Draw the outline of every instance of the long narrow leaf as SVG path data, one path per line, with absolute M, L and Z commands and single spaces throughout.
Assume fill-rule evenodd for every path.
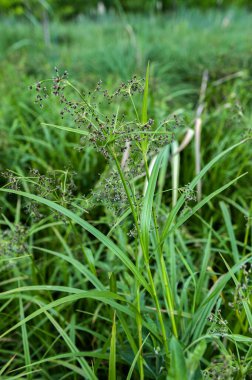
M 134 275 L 144 288 L 151 294 L 152 294 L 150 287 L 145 279 L 141 274 L 136 267 L 120 248 L 117 247 L 113 241 L 89 223 L 75 214 L 71 211 L 60 205 L 47 199 L 25 192 L 3 188 L 1 188 L 0 191 L 16 194 L 33 200 L 37 202 L 45 205 L 57 211 L 71 219 L 74 222 L 78 224 L 94 236 L 117 256 L 124 264 Z

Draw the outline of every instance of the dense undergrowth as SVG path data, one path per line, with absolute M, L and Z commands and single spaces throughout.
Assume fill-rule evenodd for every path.
M 82 19 L 75 23 L 50 25 L 50 39 L 45 41 L 40 25 L 3 20 L 1 24 L 0 119 L 1 216 L 0 246 L 1 294 L 1 320 L 0 324 L 1 378 L 54 379 L 115 379 L 252 379 L 251 356 L 251 249 L 252 245 L 251 160 L 251 42 L 248 37 L 252 15 L 241 11 L 231 10 L 225 13 L 191 11 L 159 17 L 125 16 L 119 20 L 110 15 L 97 20 Z M 144 74 L 149 60 L 151 65 L 144 80 Z M 55 65 L 59 66 L 49 82 Z

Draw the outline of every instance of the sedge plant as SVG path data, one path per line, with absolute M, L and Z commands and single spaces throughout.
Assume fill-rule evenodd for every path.
M 198 269 L 187 255 L 186 243 L 181 228 L 193 217 L 202 218 L 197 212 L 215 197 L 234 184 L 246 173 L 239 175 L 204 197 L 191 207 L 188 202 L 195 199 L 195 189 L 207 172 L 222 159 L 247 141 L 243 140 L 224 150 L 207 163 L 190 183 L 183 187 L 172 189 L 172 198 L 169 205 L 164 199 L 166 178 L 169 162 L 173 162 L 173 179 L 178 177 L 178 161 L 174 161 L 176 143 L 176 119 L 168 118 L 158 123 L 150 117 L 148 110 L 150 69 L 148 64 L 145 80 L 134 77 L 110 94 L 99 81 L 94 91 L 85 93 L 69 80 L 67 72 L 60 74 L 57 68 L 54 78 L 35 84 L 36 101 L 42 108 L 52 95 L 57 97 L 62 106 L 63 125 L 43 124 L 48 128 L 53 128 L 76 134 L 80 137 L 78 148 L 80 155 L 90 145 L 107 161 L 107 167 L 92 195 L 94 203 L 102 206 L 109 218 L 109 230 L 93 223 L 83 216 L 83 210 L 66 197 L 68 187 L 63 179 L 63 201 L 47 192 L 42 196 L 28 190 L 34 185 L 34 177 L 26 179 L 25 191 L 9 185 L 18 182 L 22 185 L 22 180 L 12 175 L 11 180 L 1 190 L 48 208 L 64 218 L 68 230 L 80 228 L 90 240 L 90 248 L 83 251 L 85 263 L 75 257 L 58 231 L 58 222 L 50 222 L 46 228 L 54 228 L 66 252 L 59 252 L 49 249 L 46 244 L 36 245 L 30 242 L 32 250 L 63 261 L 77 272 L 76 285 L 57 284 L 47 285 L 39 284 L 23 285 L 21 279 L 17 287 L 1 293 L 1 298 L 6 301 L 6 307 L 16 297 L 19 301 L 20 320 L 0 335 L 1 340 L 21 327 L 25 360 L 24 366 L 13 368 L 13 358 L 2 369 L 3 375 L 10 368 L 12 372 L 25 373 L 30 379 L 49 362 L 64 367 L 74 378 L 97 379 L 107 378 L 112 379 L 193 379 L 210 378 L 212 369 L 207 360 L 208 343 L 213 341 L 219 351 L 229 358 L 230 347 L 235 347 L 238 359 L 241 352 L 247 351 L 242 368 L 237 358 L 236 378 L 243 378 L 250 370 L 251 354 L 247 348 L 252 339 L 249 335 L 252 324 L 249 296 L 243 297 L 240 310 L 235 312 L 240 322 L 232 332 L 220 311 L 227 297 L 223 292 L 227 282 L 232 281 L 238 286 L 241 266 L 247 274 L 251 256 L 248 245 L 243 244 L 243 254 L 239 253 L 226 204 L 221 202 L 221 207 L 231 243 L 231 250 L 224 244 L 224 250 L 228 256 L 228 261 L 220 254 L 220 258 L 227 271 L 218 277 L 211 267 L 211 257 L 213 236 L 221 241 L 211 222 L 202 221 L 207 235 Z M 106 315 L 100 314 L 104 324 L 110 325 L 110 333 L 106 340 L 101 338 L 102 331 L 96 332 L 97 349 L 83 351 L 79 348 L 81 339 L 73 326 L 79 326 L 73 313 L 69 325 L 60 312 L 67 306 L 86 300 L 87 305 L 99 304 L 96 315 L 101 307 L 107 308 Z M 40 323 L 50 322 L 69 352 L 69 362 L 66 354 L 49 355 L 54 343 L 48 347 L 45 357 L 33 359 L 29 341 L 34 332 L 29 330 L 29 322 L 40 317 Z M 110 267 L 108 284 L 100 273 L 102 256 L 111 255 L 120 265 L 120 272 Z M 65 295 L 45 301 L 38 298 L 25 297 L 26 292 L 38 292 L 42 291 L 65 293 Z M 33 304 L 33 311 L 27 312 L 24 306 L 25 300 Z M 30 238 L 44 227 L 31 227 Z M 123 355 L 121 351 L 126 340 L 129 356 Z M 69 118 L 74 119 L 75 129 L 66 124 Z M 182 274 L 182 283 L 179 287 L 178 273 Z M 83 280 L 89 284 L 88 289 L 81 286 Z M 7 220 L 10 231 L 14 228 Z M 16 270 L 15 276 L 20 278 L 20 273 Z M 86 307 L 85 313 L 92 312 Z

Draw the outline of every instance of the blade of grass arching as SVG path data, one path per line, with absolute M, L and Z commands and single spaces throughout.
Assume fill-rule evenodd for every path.
M 83 290 L 81 289 L 70 287 L 58 285 L 27 285 L 29 286 L 24 286 L 8 290 L 0 293 L 0 297 L 2 298 L 7 295 L 18 293 L 36 291 L 51 291 L 56 292 L 56 291 L 60 292 L 64 292 L 74 294 L 82 294 Z M 120 299 L 123 300 L 123 298 Z M 113 294 L 115 293 L 110 293 Z
M 246 209 L 239 204 L 233 200 L 227 197 L 223 196 L 220 198 L 222 199 L 227 203 L 233 206 L 234 207 L 244 215 L 244 216 L 249 217 L 249 211 L 250 210 Z
M 130 380 L 132 376 L 135 366 L 138 360 L 138 358 L 141 352 L 143 347 L 149 336 L 149 333 L 144 340 L 141 346 L 138 351 L 135 355 L 134 359 L 132 363 L 126 379 L 126 380 Z
M 211 232 L 212 230 L 212 235 L 217 238 L 219 242 L 221 247 L 223 247 L 228 253 L 228 248 L 224 241 L 223 240 L 222 236 L 216 231 L 212 228 L 212 226 L 203 219 L 199 214 L 195 214 L 195 217 L 199 219 Z
M 196 312 L 192 318 L 191 322 L 189 324 L 184 337 L 188 339 L 190 335 L 190 340 L 196 340 L 201 336 L 204 329 L 207 323 L 207 319 L 209 315 L 214 307 L 223 289 L 228 282 L 231 278 L 231 272 L 234 273 L 238 271 L 242 265 L 250 261 L 251 261 L 251 254 L 233 266 L 229 272 L 221 276 L 215 283 L 209 292 L 208 296 L 204 299 L 199 307 L 198 307 Z
M 12 356 L 9 360 L 9 361 L 4 364 L 0 370 L 0 376 L 2 376 L 7 369 L 11 364 L 14 359 L 15 359 L 16 355 L 16 354 Z
M 58 229 L 53 226 L 52 225 L 52 229 L 58 239 L 62 245 L 64 249 L 64 250 L 69 256 L 73 257 L 73 255 L 71 250 L 66 241 L 63 237 L 58 230 Z
M 207 242 L 205 247 L 204 254 L 200 270 L 200 273 L 199 278 L 197 282 L 195 298 L 196 302 L 197 306 L 204 296 L 204 283 L 206 282 L 207 272 L 207 266 L 209 261 L 211 250 L 211 246 L 212 230 L 210 229 L 208 236 Z M 211 224 L 212 226 L 212 221 Z
M 250 337 L 238 334 L 225 334 L 225 338 L 226 338 L 231 341 L 239 343 L 244 343 L 250 345 L 252 344 L 252 338 Z M 210 333 L 212 334 L 207 334 L 203 335 L 196 340 L 192 342 L 186 347 L 185 352 L 189 351 L 192 347 L 203 340 L 207 340 L 212 341 L 214 337 L 218 338 L 222 338 L 222 334 L 220 333 Z M 225 353 L 227 353 L 227 355 L 229 351 L 225 347 Z
M 81 299 L 91 299 L 102 302 L 109 305 L 116 310 L 118 310 L 131 317 L 135 318 L 135 312 L 131 305 L 126 307 L 114 301 L 114 300 L 118 300 L 124 302 L 126 300 L 120 296 L 107 291 L 89 290 L 91 291 L 82 291 L 82 293 L 72 294 L 61 298 L 51 302 L 41 307 L 37 310 L 26 317 L 21 321 L 17 323 L 7 330 L 0 335 L 0 339 L 7 335 L 12 331 L 19 327 L 23 324 L 33 319 L 39 315 L 46 311 L 54 308 L 58 306 L 63 306 L 64 304 L 71 303 L 77 301 Z M 6 296 L 10 296 L 10 291 L 7 291 L 2 297 L 0 293 L 0 298 L 6 298 Z M 11 297 L 15 297 L 15 293 L 14 289 L 11 294 Z M 28 287 L 24 287 L 26 291 Z M 35 304 L 38 301 L 34 300 Z M 17 288 L 16 292 L 18 292 Z
M 50 254 L 54 256 L 58 257 L 72 265 L 75 269 L 85 276 L 94 286 L 96 289 L 101 290 L 105 290 L 105 288 L 98 278 L 79 261 L 69 256 L 44 248 L 33 246 L 33 249 Z
M 124 214 L 120 216 L 116 222 L 111 228 L 107 235 L 107 237 L 109 237 L 117 226 L 121 224 L 131 213 L 131 209 L 130 208 L 128 209 L 123 213 Z
M 246 314 L 250 329 L 252 329 L 252 315 L 249 304 L 248 303 L 244 294 L 242 287 L 240 287 L 241 296 L 243 306 L 245 313 Z M 223 255 L 220 254 L 220 255 L 226 266 L 237 288 L 238 288 L 240 284 L 236 277 L 234 273 L 223 256 Z
M 212 159 L 200 172 L 192 181 L 189 185 L 189 189 L 192 190 L 194 189 L 200 179 L 222 158 L 236 148 L 242 144 L 243 144 L 249 140 L 250 139 L 245 139 L 240 142 L 234 145 L 223 151 Z M 170 212 L 168 217 L 164 225 L 161 237 L 161 244 L 165 239 L 168 234 L 169 234 L 171 226 L 173 223 L 176 216 L 186 200 L 185 195 L 181 195 L 176 204 L 172 209 Z
M 28 193 L 20 191 L 2 188 L 1 187 L 0 191 L 16 194 L 33 200 L 59 212 L 69 218 L 74 222 L 78 224 L 94 236 L 117 256 L 124 264 L 134 275 L 141 285 L 152 295 L 152 290 L 145 279 L 140 272 L 129 258 L 125 254 L 122 250 L 117 247 L 116 244 L 101 232 L 86 221 L 75 214 L 71 211 L 56 203 L 44 198 Z
M 21 324 L 22 340 L 23 345 L 25 362 L 26 366 L 29 366 L 31 363 L 30 350 L 29 346 L 29 342 L 27 332 L 26 323 Z M 24 311 L 23 302 L 21 295 L 20 294 L 19 301 L 20 319 L 21 321 L 25 319 Z M 27 375 L 27 380 L 31 379 L 31 375 Z
M 75 365 L 63 360 L 54 359 L 53 358 L 52 363 L 58 364 L 61 367 L 65 367 L 71 370 L 71 377 L 74 374 L 81 375 L 79 376 L 83 377 L 83 370 Z
M 28 367 L 32 367 L 49 362 L 53 362 L 60 361 L 62 358 L 62 364 L 64 367 L 63 363 L 67 363 L 67 361 L 63 359 L 71 359 L 79 357 L 87 357 L 92 359 L 94 358 L 108 361 L 110 356 L 106 353 L 102 353 L 100 349 L 99 351 L 78 351 L 77 353 L 71 352 L 61 354 L 53 355 L 55 356 L 46 357 L 37 361 L 32 362 L 32 364 Z M 13 372 L 24 369 L 25 367 L 26 366 L 22 366 L 17 369 L 10 371 Z M 82 370 L 78 367 L 74 367 L 79 370 L 76 372 L 79 374 L 83 374 Z M 60 338 L 60 334 L 58 337 Z
M 225 202 L 221 201 L 220 204 L 225 223 L 228 233 L 231 246 L 232 250 L 233 258 L 235 263 L 238 263 L 239 261 L 239 254 L 236 242 L 236 238 L 234 232 L 229 211 Z
M 54 326 L 65 342 L 73 354 L 78 354 L 78 350 L 70 338 L 67 334 L 62 328 L 59 324 L 52 316 L 47 310 L 44 311 L 47 317 L 51 322 Z M 87 362 L 83 357 L 78 357 L 77 355 L 76 359 L 80 365 L 83 371 L 82 376 L 83 378 L 92 380 L 96 380 L 98 379 L 94 373 L 92 369 Z
M 238 180 L 248 173 L 245 173 L 234 179 L 225 185 L 218 189 L 213 192 L 207 196 L 195 206 L 188 212 L 178 218 L 177 223 L 170 229 L 170 233 L 171 232 L 175 230 L 181 226 L 183 224 L 193 215 L 201 208 L 206 204 L 214 197 L 220 193 L 225 190 Z
M 41 123 L 41 125 L 52 127 L 57 129 L 69 132 L 73 132 L 77 134 L 84 135 L 89 135 L 89 132 L 81 129 L 74 128 L 61 126 L 59 125 L 50 124 L 46 123 Z
M 41 372 L 41 369 L 37 369 L 37 370 L 25 372 L 22 373 L 11 377 L 11 380 L 22 379 L 26 376 L 26 378 L 30 375 L 32 375 L 36 373 Z M 8 377 L 2 377 L 1 380 L 6 380 L 10 379 L 9 375 Z

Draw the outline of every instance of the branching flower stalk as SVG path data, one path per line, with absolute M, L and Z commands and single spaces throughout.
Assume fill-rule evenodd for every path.
M 150 181 L 148 162 L 149 154 L 157 154 L 161 148 L 170 144 L 173 137 L 174 123 L 170 129 L 170 121 L 164 121 L 156 127 L 154 120 L 147 118 L 149 70 L 148 64 L 145 82 L 135 76 L 126 83 L 122 83 L 118 89 L 111 95 L 107 91 L 102 89 L 102 84 L 100 80 L 93 92 L 83 93 L 70 82 L 66 71 L 61 75 L 56 67 L 56 76 L 51 80 L 53 84 L 51 89 L 47 86 L 48 80 L 40 82 L 35 85 L 37 93 L 36 101 L 40 106 L 52 94 L 58 98 L 64 109 L 60 112 L 62 119 L 67 115 L 74 117 L 74 124 L 78 127 L 71 130 L 83 135 L 78 150 L 84 149 L 86 145 L 90 145 L 107 159 L 111 168 L 116 167 L 112 179 L 105 182 L 105 190 L 112 193 L 108 194 L 111 204 L 109 208 L 121 211 L 127 207 L 131 210 L 134 224 L 135 236 L 134 240 L 136 247 L 135 259 L 137 270 L 142 273 L 141 263 L 143 258 L 145 268 L 150 287 L 150 295 L 154 303 L 161 332 L 164 350 L 164 354 L 167 371 L 169 367 L 170 355 L 166 328 L 150 265 L 149 244 L 149 238 L 144 238 L 142 228 L 142 212 L 144 199 L 137 192 L 137 188 L 132 188 L 134 180 L 138 175 L 141 179 L 143 173 Z M 170 318 L 173 334 L 177 339 L 178 335 L 174 313 L 174 304 L 169 280 L 163 255 L 160 235 L 156 215 L 152 204 L 148 220 L 149 225 L 153 219 L 156 242 L 156 258 L 161 269 L 159 275 L 164 287 L 163 291 L 164 299 Z M 138 312 L 136 318 L 140 354 L 137 361 L 141 380 L 144 378 L 144 362 L 142 349 L 143 345 L 142 327 L 143 327 L 140 301 L 141 285 L 136 279 L 136 306 Z M 129 99 L 133 108 L 133 114 L 137 118 L 126 122 L 124 114 L 119 113 L 119 106 L 116 112 L 110 111 L 110 103 L 119 97 Z M 143 92 L 142 113 L 141 121 L 137 111 L 138 107 L 133 99 L 134 94 Z M 80 100 L 69 100 L 67 88 L 73 90 Z M 121 165 L 121 158 L 127 148 L 127 164 Z M 104 202 L 104 188 L 98 201 Z M 101 107 L 106 100 L 107 104 L 106 108 Z M 100 96 L 104 98 L 103 103 L 99 101 Z M 154 192 L 151 198 L 152 203 L 154 198 Z M 94 99 L 98 101 L 98 104 L 94 103 Z M 118 175 L 118 181 L 116 177 L 116 171 Z M 64 126 L 59 128 L 64 130 Z

